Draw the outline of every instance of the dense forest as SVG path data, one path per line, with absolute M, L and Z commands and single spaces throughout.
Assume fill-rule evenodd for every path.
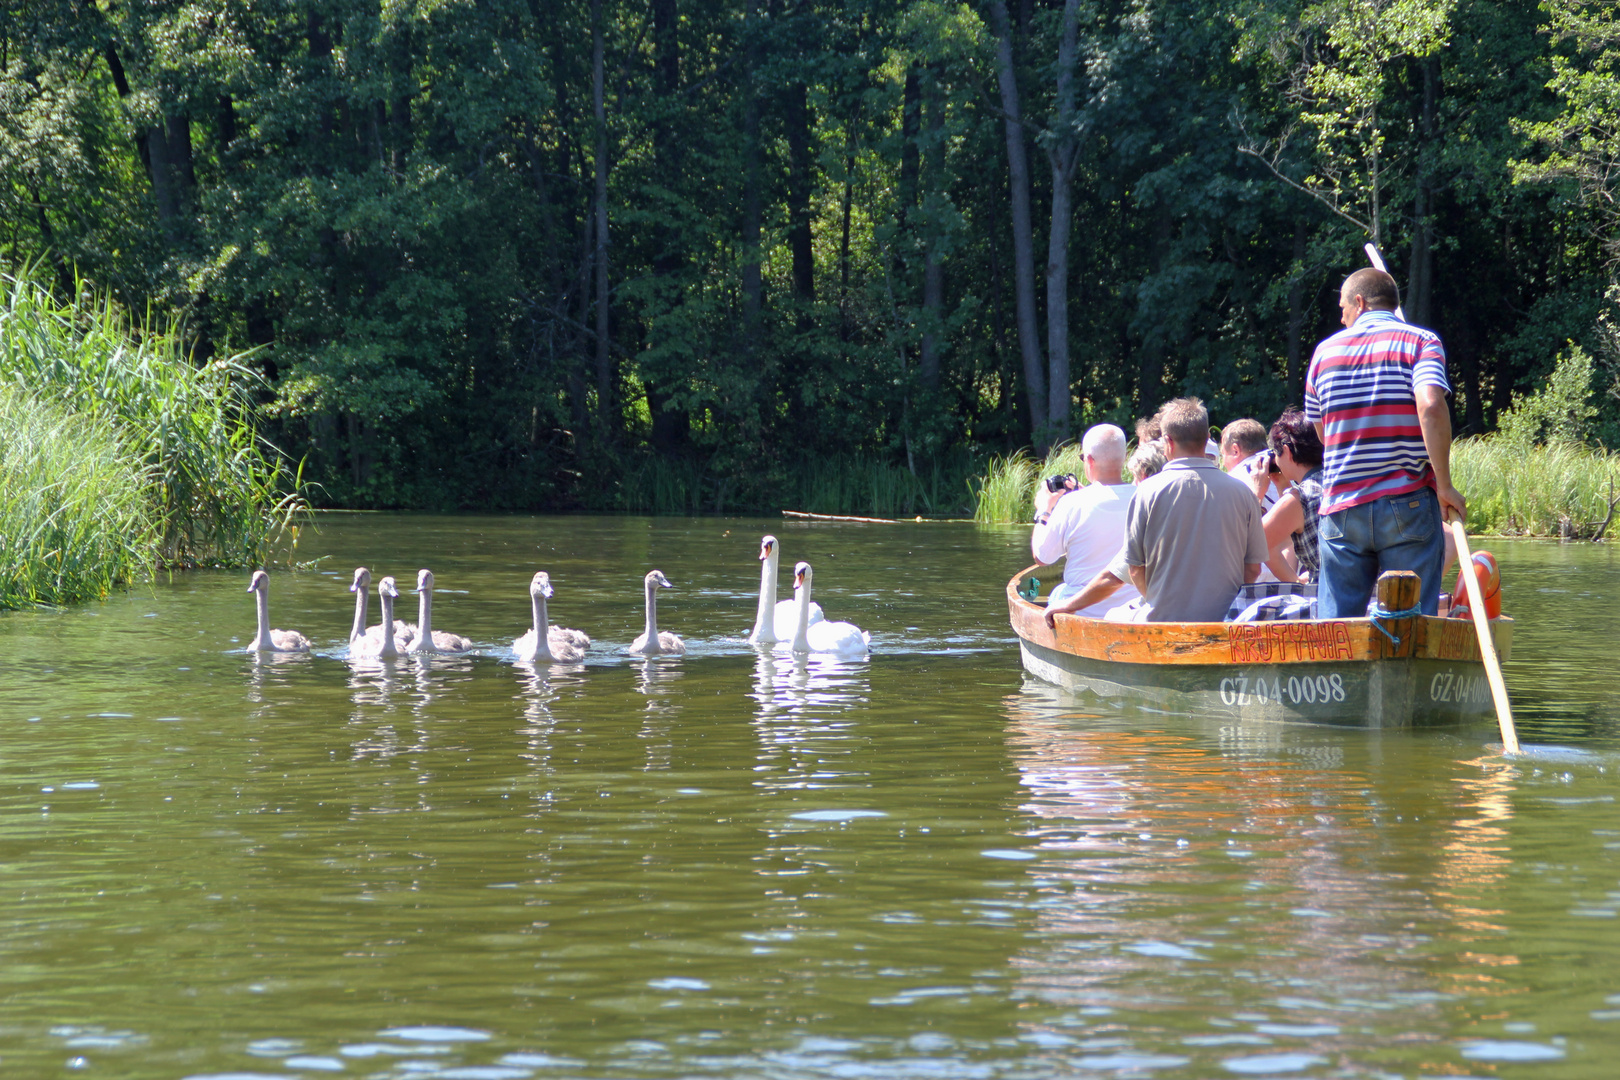
M 1615 384 L 1610 286 L 1620 245 L 1620 23 L 1614 3 L 1588 0 L 483 0 L 11 0 L 0 6 L 0 268 L 182 320 L 193 363 L 233 355 L 257 372 L 270 438 L 304 467 L 314 502 L 351 507 L 736 509 L 794 505 L 806 485 L 844 472 L 903 476 L 949 502 L 990 453 L 1051 446 L 1101 418 L 1124 422 L 1181 392 L 1204 396 L 1215 418 L 1269 417 L 1297 399 L 1314 340 L 1337 328 L 1336 288 L 1371 238 L 1387 253 L 1412 320 L 1439 330 L 1448 348 L 1459 431 L 1486 433 L 1516 398 L 1544 384 L 1570 341 L 1591 352 L 1596 394 Z

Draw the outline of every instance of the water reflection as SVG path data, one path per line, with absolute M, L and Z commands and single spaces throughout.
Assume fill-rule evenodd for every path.
M 1415 957 L 1424 937 L 1410 928 L 1433 911 L 1424 895 L 1368 868 L 1390 853 L 1381 808 L 1365 774 L 1343 767 L 1342 734 L 1304 729 L 1223 730 L 1213 741 L 1186 730 L 1123 726 L 1115 719 L 1078 712 L 1062 693 L 1031 684 L 1007 700 L 1009 749 L 1024 789 L 1030 873 L 1040 896 L 1037 943 L 1012 960 L 1027 991 L 1052 1004 L 1186 1012 L 1188 1023 L 1207 1013 L 1206 998 L 1275 1011 L 1284 998 L 1288 1022 L 1313 1020 L 1305 1001 L 1330 1002 L 1335 1010 L 1360 1011 L 1348 998 L 1385 1010 L 1392 1001 L 1435 992 L 1434 980 L 1415 967 L 1389 961 Z M 1246 1033 L 1247 1044 L 1270 1045 L 1272 1034 Z M 1335 1027 L 1321 1032 L 1315 1046 L 1331 1046 Z
M 286 687 L 293 684 L 292 676 L 304 674 L 316 661 L 316 657 L 310 653 L 254 652 L 248 654 L 247 679 L 247 700 L 258 705 L 265 702 L 265 693 L 268 687 Z
M 467 654 L 415 654 L 408 659 L 409 669 L 415 691 L 412 709 L 417 715 L 425 719 L 430 716 L 435 702 L 449 693 L 454 688 L 470 682 L 475 670 L 475 658 Z
M 636 690 L 646 698 L 637 735 L 641 741 L 644 757 L 642 768 L 646 771 L 666 770 L 670 767 L 673 750 L 671 730 L 684 708 L 684 696 L 678 684 L 687 676 L 681 657 L 660 656 L 635 659 L 630 662 L 636 673 Z
M 358 712 L 368 706 L 391 708 L 394 691 L 401 686 L 400 670 L 406 662 L 403 658 L 385 659 L 349 656 L 345 661 L 350 673 L 347 682 L 351 700 Z
M 870 660 L 845 659 L 825 654 L 798 654 L 774 650 L 766 646 L 756 646 L 752 698 L 758 705 L 757 714 L 761 720 L 775 715 L 800 713 L 814 708 L 840 712 L 870 700 Z

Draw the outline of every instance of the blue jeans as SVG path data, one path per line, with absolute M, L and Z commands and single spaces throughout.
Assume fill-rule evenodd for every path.
M 1434 490 L 1426 487 L 1415 492 L 1383 498 L 1319 518 L 1320 580 L 1318 590 L 1318 609 L 1320 618 L 1352 618 L 1365 616 L 1379 573 L 1388 570 L 1412 570 L 1420 576 L 1421 611 L 1429 615 L 1437 614 L 1444 555 L 1444 536 L 1438 500 Z

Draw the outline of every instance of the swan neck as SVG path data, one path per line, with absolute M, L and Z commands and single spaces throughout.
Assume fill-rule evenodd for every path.
M 386 594 L 380 594 L 380 604 L 382 616 L 382 643 L 379 652 L 380 657 L 391 655 L 396 651 L 394 629 L 394 599 Z
M 425 642 L 431 643 L 431 587 L 423 587 L 419 592 L 418 637 Z
M 793 643 L 793 652 L 808 652 L 808 634 L 811 581 L 811 575 L 807 572 L 802 583 L 798 588 L 795 637 Z
M 658 585 L 654 582 L 649 581 L 646 585 L 645 620 L 645 631 L 648 645 L 656 644 L 658 635 L 656 620 L 656 600 Z
M 543 594 L 535 593 L 531 595 L 534 632 L 539 643 L 544 643 L 547 637 L 549 628 L 547 602 Z
M 770 642 L 775 640 L 774 631 L 774 613 L 776 601 L 778 561 L 778 555 L 774 548 L 762 563 L 761 581 L 755 625 L 749 640 L 756 642 Z
M 256 641 L 261 648 L 269 647 L 271 643 L 271 631 L 268 610 L 268 592 L 267 588 L 256 590 L 257 624 L 257 630 Z
M 353 624 L 351 630 L 350 639 L 351 643 L 363 636 L 367 628 L 368 597 L 366 588 L 356 588 L 356 606 Z

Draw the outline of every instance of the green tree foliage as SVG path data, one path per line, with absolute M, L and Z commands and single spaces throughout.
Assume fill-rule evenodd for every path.
M 1514 406 L 1502 415 L 1499 437 L 1526 451 L 1535 446 L 1553 443 L 1585 444 L 1590 436 L 1599 410 L 1592 404 L 1594 367 L 1591 357 L 1579 346 L 1573 346 L 1558 358 L 1551 377 L 1540 389 L 1515 401 Z
M 901 469 L 918 493 L 955 492 L 982 461 L 1103 419 L 1126 422 L 1179 392 L 1204 395 L 1218 418 L 1270 415 L 1297 398 L 1313 342 L 1336 327 L 1333 293 L 1373 229 L 1406 288 L 1407 311 L 1446 339 L 1464 430 L 1481 432 L 1552 373 L 1558 344 L 1572 339 L 1598 356 L 1594 334 L 1615 226 L 1604 189 L 1572 168 L 1571 110 L 1587 109 L 1584 133 L 1612 131 L 1612 14 L 1593 2 L 1517 0 L 454 0 L 23 0 L 0 8 L 0 260 L 45 262 L 65 294 L 79 271 L 127 305 L 180 319 L 197 363 L 247 352 L 282 444 L 337 505 L 508 508 L 665 506 L 708 509 L 807 505 L 810 484 L 878 505 L 878 483 L 832 484 L 828 462 L 870 475 Z M 1002 45 L 1020 113 L 1034 253 L 1016 256 Z

